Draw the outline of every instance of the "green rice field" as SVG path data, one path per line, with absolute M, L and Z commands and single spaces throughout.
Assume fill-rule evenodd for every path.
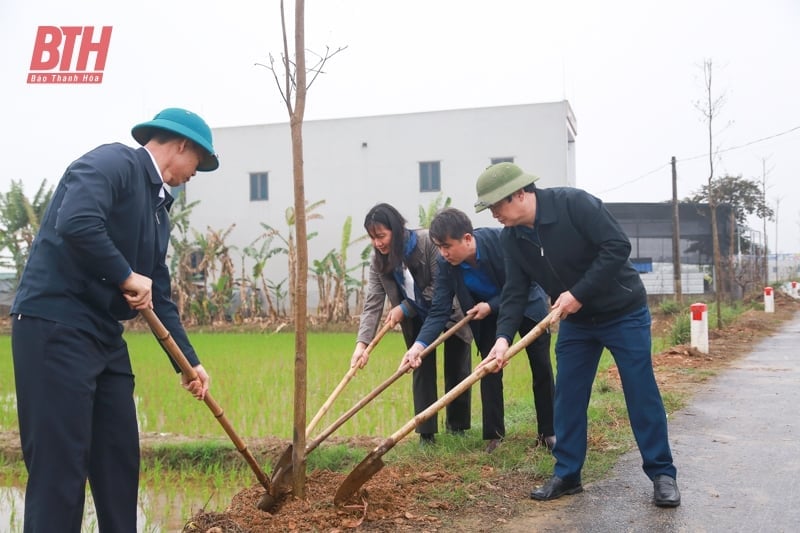
M 210 391 L 241 438 L 273 436 L 291 439 L 294 372 L 294 335 L 289 333 L 194 333 L 190 338 L 212 380 Z M 161 432 L 196 437 L 225 436 L 222 428 L 205 405 L 193 399 L 179 384 L 179 377 L 173 370 L 166 355 L 150 333 L 128 333 L 124 336 L 128 342 L 136 380 L 136 400 L 141 432 Z M 355 333 L 309 333 L 308 338 L 308 392 L 307 421 L 311 419 L 346 373 L 355 343 Z M 335 434 L 342 436 L 387 436 L 413 417 L 410 374 L 401 378 L 341 427 Z M 405 351 L 401 333 L 391 332 L 385 336 L 372 353 L 369 364 L 355 375 L 317 427 L 320 432 L 342 413 L 395 372 Z M 17 425 L 10 340 L 7 335 L 0 343 L 0 430 L 15 430 Z M 531 377 L 526 355 L 522 352 L 510 362 L 503 375 L 507 407 L 522 402 L 531 406 L 531 421 L 535 421 L 532 404 Z M 473 387 L 473 427 L 479 426 L 481 405 L 479 387 Z M 443 394 L 442 361 L 438 362 L 439 391 Z M 473 346 L 473 367 L 479 360 Z M 444 422 L 440 416 L 440 431 Z

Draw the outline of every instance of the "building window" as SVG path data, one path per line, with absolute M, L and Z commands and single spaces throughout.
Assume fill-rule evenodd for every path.
M 441 190 L 440 161 L 434 161 L 432 162 L 420 162 L 419 165 L 420 187 L 420 192 L 437 192 Z
M 262 172 L 260 173 L 250 173 L 250 201 L 265 201 L 269 199 L 268 188 L 268 172 Z
M 492 157 L 494 158 L 490 158 L 491 165 L 495 165 L 495 164 L 507 162 L 508 163 L 514 163 L 514 157 Z

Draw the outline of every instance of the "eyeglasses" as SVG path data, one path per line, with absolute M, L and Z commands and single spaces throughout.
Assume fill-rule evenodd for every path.
M 509 195 L 502 200 L 501 200 L 489 206 L 488 209 L 493 213 L 494 213 L 498 210 L 504 205 L 504 201 L 509 204 L 512 200 L 512 195 Z

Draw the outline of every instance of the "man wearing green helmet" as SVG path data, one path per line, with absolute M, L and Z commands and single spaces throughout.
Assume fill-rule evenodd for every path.
M 133 138 L 143 147 L 133 148 L 116 142 L 99 146 L 70 163 L 58 184 L 31 249 L 12 307 L 12 343 L 21 445 L 28 474 L 24 515 L 24 532 L 81 531 L 87 478 L 93 494 L 99 530 L 123 533 L 136 533 L 139 462 L 139 439 L 134 397 L 134 376 L 120 321 L 133 319 L 141 309 L 154 309 L 199 376 L 196 381 L 181 377 L 181 384 L 198 399 L 204 398 L 211 381 L 188 339 L 170 295 L 170 278 L 165 259 L 169 241 L 169 209 L 173 200 L 164 185 L 181 186 L 199 171 L 213 171 L 220 165 L 213 149 L 211 130 L 202 118 L 184 109 L 168 108 L 132 129 Z
M 554 416 L 556 443 L 553 451 L 556 461 L 552 478 L 530 494 L 532 499 L 545 501 L 582 491 L 581 472 L 587 451 L 587 412 L 592 386 L 602 351 L 608 347 L 618 367 L 632 429 L 643 460 L 643 470 L 653 483 L 655 506 L 676 507 L 681 503 L 668 436 L 666 414 L 652 368 L 650 318 L 645 289 L 640 277 L 629 260 L 630 242 L 617 222 L 599 199 L 579 189 L 564 187 L 541 189 L 535 187 L 536 176 L 526 173 L 514 163 L 499 163 L 486 169 L 478 178 L 476 212 L 488 209 L 504 227 L 500 239 L 506 256 L 506 282 L 502 291 L 495 346 L 482 364 L 496 359 L 498 372 L 507 364 L 506 353 L 516 331 L 517 318 L 522 314 L 531 282 L 537 282 L 553 300 L 552 309 L 560 311 L 561 322 L 555 349 L 557 366 Z

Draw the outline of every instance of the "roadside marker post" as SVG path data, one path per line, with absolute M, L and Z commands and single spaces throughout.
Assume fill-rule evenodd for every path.
M 764 311 L 770 313 L 774 313 L 775 309 L 774 298 L 774 292 L 772 287 L 764 287 Z
M 691 314 L 691 346 L 701 352 L 707 354 L 709 353 L 708 326 L 707 305 L 704 303 L 695 303 L 690 306 Z

